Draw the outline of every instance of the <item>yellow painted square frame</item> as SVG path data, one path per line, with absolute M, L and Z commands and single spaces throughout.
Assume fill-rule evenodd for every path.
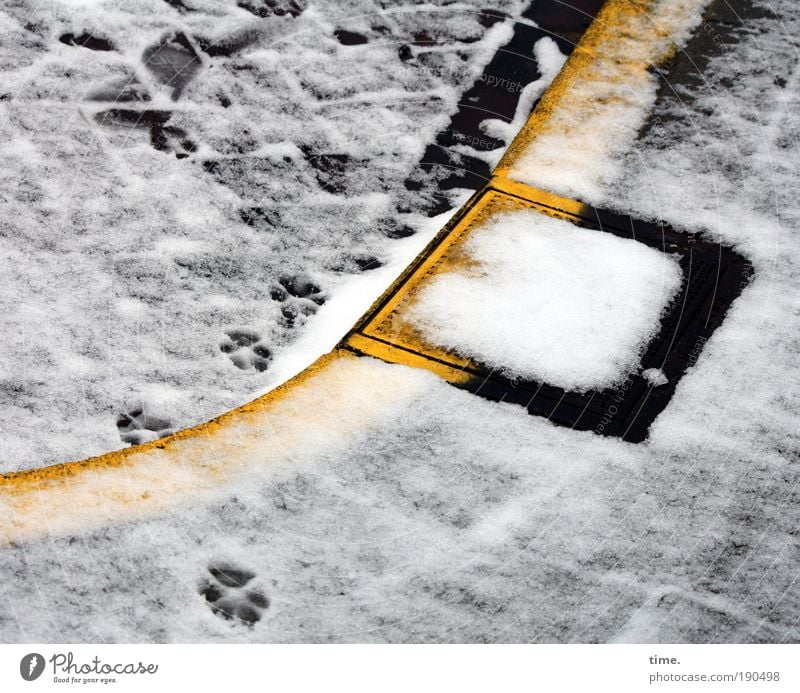
M 342 346 L 362 354 L 372 356 L 391 363 L 397 363 L 426 369 L 455 384 L 464 384 L 487 376 L 486 369 L 457 353 L 429 343 L 402 317 L 403 310 L 413 303 L 420 289 L 429 277 L 461 267 L 469 261 L 461 251 L 464 242 L 472 232 L 498 214 L 514 210 L 532 210 L 549 216 L 577 222 L 591 217 L 591 208 L 579 202 L 498 177 L 492 179 L 486 187 L 474 195 L 463 208 L 377 301 L 342 342 Z

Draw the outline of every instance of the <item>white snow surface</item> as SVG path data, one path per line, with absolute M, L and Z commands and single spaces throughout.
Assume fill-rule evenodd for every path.
M 497 214 L 470 231 L 468 238 L 456 251 L 459 261 L 450 270 L 429 277 L 400 316 L 416 328 L 428 342 L 476 360 L 511 377 L 543 382 L 575 391 L 606 388 L 618 383 L 635 371 L 643 349 L 658 330 L 661 315 L 682 284 L 682 274 L 676 258 L 633 240 L 579 227 L 532 210 L 516 210 Z
M 163 0 L 113 1 L 12 0 L 0 9 L 0 235 L 2 239 L 0 307 L 0 429 L 3 435 L 0 472 L 92 456 L 123 446 L 116 424 L 119 414 L 142 411 L 162 426 L 151 432 L 140 415 L 133 424 L 137 441 L 205 421 L 272 388 L 329 349 L 444 222 L 419 215 L 402 183 L 493 54 L 512 35 L 510 20 L 487 28 L 479 24 L 480 10 L 518 11 L 524 2 L 396 3 L 312 0 L 298 17 L 271 15 L 266 0 L 189 0 L 171 4 Z M 175 100 L 172 85 L 158 81 L 158 51 L 146 66 L 141 58 L 148 48 L 182 32 L 194 59 L 180 70 L 191 78 Z M 311 162 L 319 155 L 345 157 L 341 189 L 319 182 Z M 157 150 L 150 129 L 113 111 L 170 113 Z M 319 289 L 312 298 L 272 294 L 285 277 Z M 66 33 L 109 40 L 115 50 L 92 50 L 58 40 Z M 346 45 L 335 38 L 337 29 L 357 33 L 364 42 Z M 224 46 L 240 46 L 229 55 L 210 55 L 201 45 Z M 416 235 L 398 240 L 389 237 L 396 226 L 408 226 Z M 400 60 L 399 47 L 409 42 L 411 59 Z M 236 331 L 247 344 L 232 343 L 225 333 Z M 210 161 L 220 168 L 214 176 L 203 169 Z M 361 272 L 374 259 L 383 267 Z M 271 6 L 291 7 L 291 0 L 280 0 Z
M 602 190 L 602 202 L 629 213 L 658 218 L 733 245 L 755 264 L 754 278 L 681 381 L 646 442 L 636 445 L 552 425 L 516 406 L 488 402 L 444 383 L 429 373 L 362 359 L 337 371 L 348 387 L 324 385 L 303 409 L 304 445 L 281 464 L 263 464 L 255 453 L 250 472 L 215 485 L 216 498 L 172 508 L 157 517 L 122 521 L 0 548 L 0 634 L 6 642 L 298 642 L 800 642 L 800 590 L 798 584 L 800 477 L 798 321 L 800 317 L 800 245 L 796 190 L 800 189 L 798 134 L 800 13 L 794 0 L 754 0 L 756 12 L 699 28 L 721 49 L 697 72 L 669 86 L 654 108 L 651 128 L 618 164 L 624 176 Z M 255 572 L 251 585 L 267 594 L 272 604 L 253 627 L 215 616 L 198 590 L 212 565 L 228 562 Z M 353 420 L 331 425 L 349 399 L 357 400 Z M 323 435 L 313 436 L 320 418 L 329 424 Z M 269 439 L 269 426 L 247 432 Z M 352 423 L 371 410 L 367 426 Z

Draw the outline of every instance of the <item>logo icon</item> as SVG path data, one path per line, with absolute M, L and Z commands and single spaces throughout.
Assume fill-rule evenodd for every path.
M 27 681 L 34 681 L 43 673 L 45 666 L 45 659 L 41 654 L 35 653 L 26 654 L 21 660 L 20 665 L 20 673 L 23 679 Z

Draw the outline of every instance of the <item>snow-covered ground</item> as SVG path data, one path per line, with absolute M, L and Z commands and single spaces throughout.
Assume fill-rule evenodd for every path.
M 272 387 L 329 349 L 443 223 L 418 213 L 413 194 L 402 185 L 491 57 L 512 36 L 512 23 L 491 17 L 519 12 L 527 2 L 391 3 L 373 1 L 215 0 L 111 2 L 91 0 L 15 0 L 0 7 L 0 172 L 1 275 L 0 310 L 0 416 L 3 438 L 0 472 L 78 459 L 153 438 L 208 419 Z
M 636 370 L 644 348 L 658 331 L 660 317 L 683 283 L 679 261 L 665 253 L 632 240 L 577 227 L 572 223 L 529 210 L 516 210 L 494 215 L 471 231 L 448 271 L 439 272 L 422 285 L 417 297 L 399 316 L 416 328 L 427 342 L 476 360 L 511 377 L 543 382 L 572 391 L 600 390 L 619 384 Z
M 451 387 L 429 373 L 366 359 L 344 359 L 296 392 L 286 411 L 259 421 L 255 415 L 223 446 L 224 458 L 248 462 L 220 475 L 212 497 L 190 496 L 146 520 L 131 515 L 92 524 L 90 512 L 77 530 L 50 516 L 54 536 L 7 545 L 0 553 L 0 633 L 6 641 L 472 641 L 795 642 L 800 639 L 798 405 L 797 331 L 800 246 L 796 233 L 797 131 L 800 13 L 792 0 L 754 1 L 755 9 L 698 27 L 712 57 L 700 62 L 696 51 L 665 85 L 640 139 L 614 139 L 616 176 L 591 177 L 584 191 L 596 202 L 722 239 L 752 260 L 756 274 L 688 372 L 644 443 L 634 445 L 553 425 L 513 405 L 492 403 Z M 170 464 L 177 487 L 188 471 Z M 600 99 L 595 108 L 606 109 L 614 100 Z

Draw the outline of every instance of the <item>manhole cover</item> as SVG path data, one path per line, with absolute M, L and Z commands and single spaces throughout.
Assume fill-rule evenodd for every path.
M 346 347 L 389 361 L 431 369 L 452 383 L 490 399 L 521 404 L 532 414 L 544 416 L 555 423 L 635 442 L 643 441 L 654 418 L 666 407 L 686 369 L 694 364 L 707 340 L 723 320 L 729 306 L 750 280 L 751 268 L 747 261 L 729 248 L 671 228 L 598 209 L 528 187 L 496 182 L 480 193 L 442 231 L 345 340 Z M 620 239 L 626 239 L 622 252 L 654 249 L 653 257 L 669 257 L 679 268 L 679 288 L 671 293 L 671 297 L 636 352 L 637 360 L 611 384 L 595 388 L 559 386 L 559 376 L 534 379 L 515 375 L 506 363 L 486 365 L 468 348 L 439 347 L 409 314 L 434 277 L 439 277 L 462 260 L 464 244 L 491 219 L 518 212 L 558 219 L 600 235 L 594 239 L 582 232 L 577 241 L 607 242 L 615 253 Z M 639 273 L 638 284 L 620 284 L 614 300 L 626 298 L 624 291 L 646 293 L 647 276 Z M 535 351 L 533 344 L 524 344 L 532 332 L 519 328 L 520 349 Z M 586 293 L 586 311 L 597 309 L 591 293 Z M 584 333 L 591 335 L 591 315 L 584 314 Z M 626 326 L 611 325 L 624 341 Z M 526 281 L 551 282 L 547 277 L 522 277 Z M 507 335 L 515 335 L 515 324 L 509 324 Z M 570 309 L 580 314 L 581 307 L 572 305 Z M 563 342 L 552 349 L 566 348 Z M 580 344 L 574 353 L 580 358 Z M 638 262 L 636 251 L 630 256 Z

